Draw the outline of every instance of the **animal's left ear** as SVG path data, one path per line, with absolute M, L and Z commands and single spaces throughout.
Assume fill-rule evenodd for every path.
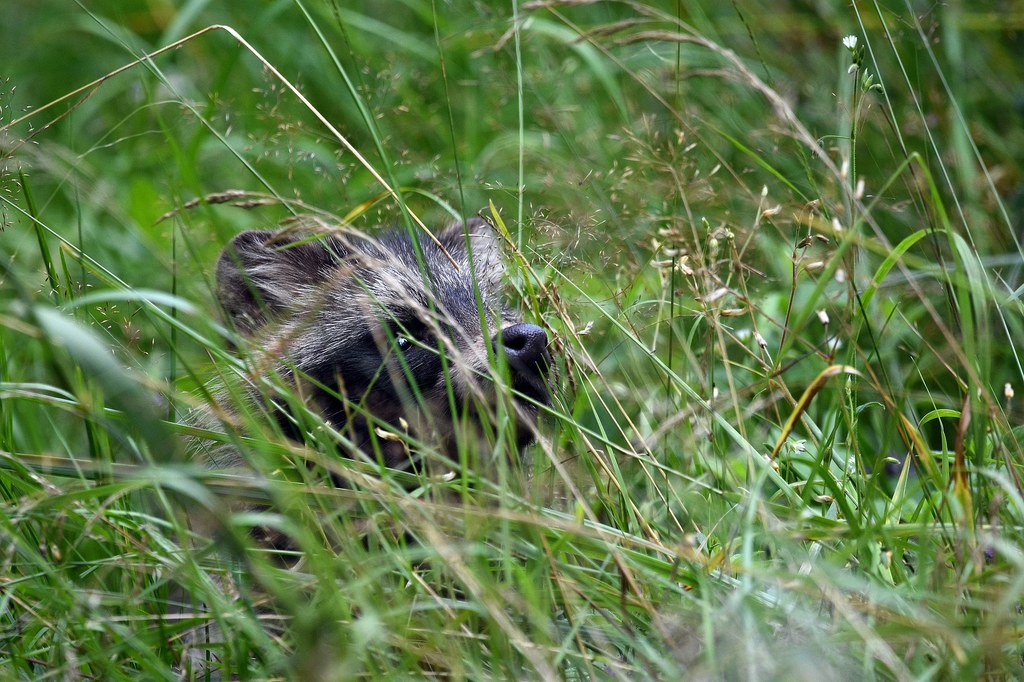
M 471 273 L 469 252 L 472 252 L 472 266 L 480 285 L 494 289 L 500 288 L 504 265 L 501 259 L 501 247 L 500 238 L 493 227 L 481 218 L 473 218 L 464 223 L 451 223 L 436 235 L 439 241 L 458 264 L 460 269 Z M 469 248 L 467 251 L 467 235 Z

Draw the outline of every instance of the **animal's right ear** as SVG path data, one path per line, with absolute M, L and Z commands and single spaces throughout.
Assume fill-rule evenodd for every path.
M 216 278 L 219 301 L 237 330 L 245 334 L 251 334 L 265 325 L 270 319 L 280 319 L 300 308 L 300 302 L 318 293 L 321 284 L 333 272 L 344 252 L 341 242 L 333 237 L 323 235 L 313 240 L 310 234 L 293 234 L 258 230 L 244 232 L 236 236 L 221 254 L 216 267 Z

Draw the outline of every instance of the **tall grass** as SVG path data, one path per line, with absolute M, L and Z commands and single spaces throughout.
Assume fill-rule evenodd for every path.
M 1021 677 L 1022 521 L 1022 383 L 1021 111 L 1014 15 L 882 1 L 808 10 L 800 3 L 313 3 L 262 4 L 244 9 L 136 1 L 15 9 L 0 54 L 0 218 L 0 670 L 4 679 L 204 679 L 217 670 L 240 679 L 454 678 L 459 679 L 996 679 Z M 181 416 L 214 404 L 211 387 L 249 368 L 254 358 L 217 317 L 211 275 L 218 252 L 238 231 L 310 212 L 370 230 L 378 224 L 435 226 L 492 205 L 505 228 L 512 300 L 553 337 L 560 385 L 536 443 L 520 458 L 464 447 L 458 477 L 404 475 L 341 456 L 345 442 L 291 396 L 311 435 L 298 445 L 255 408 L 203 430 Z M 229 442 L 246 456 L 248 471 L 212 469 L 190 459 L 187 442 Z M 295 547 L 274 553 L 259 534 L 287 534 Z

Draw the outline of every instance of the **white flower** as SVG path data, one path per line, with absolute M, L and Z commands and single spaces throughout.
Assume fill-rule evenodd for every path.
M 842 43 L 847 49 L 852 50 L 856 48 L 858 41 L 858 37 L 854 35 L 850 35 L 843 38 Z

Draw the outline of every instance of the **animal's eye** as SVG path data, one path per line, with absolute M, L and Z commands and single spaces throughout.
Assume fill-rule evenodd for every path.
M 408 321 L 398 321 L 391 326 L 391 333 L 395 346 L 400 350 L 405 352 L 411 349 L 414 345 L 428 343 L 430 338 L 430 332 L 427 326 L 423 323 L 417 320 L 410 320 Z

